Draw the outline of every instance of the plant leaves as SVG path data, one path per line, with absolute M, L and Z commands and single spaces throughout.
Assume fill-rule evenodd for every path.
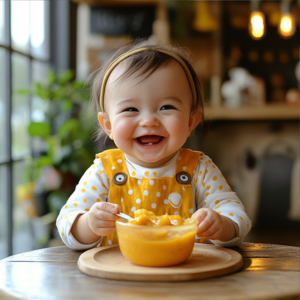
M 63 84 L 71 80 L 74 76 L 74 72 L 72 70 L 68 70 L 63 72 L 59 75 L 59 83 L 62 84 Z
M 72 160 L 74 161 L 70 161 L 69 166 L 69 168 L 70 172 L 79 177 L 83 174 L 84 170 L 81 169 L 83 169 L 82 164 L 81 162 L 77 160 Z
M 77 128 L 79 121 L 76 119 L 69 119 L 71 120 L 67 120 L 59 129 L 57 133 L 60 138 L 62 138 L 68 134 L 70 132 L 76 128 Z
M 23 95 L 30 95 L 31 94 L 31 90 L 28 88 L 21 88 L 23 89 L 18 89 L 17 92 L 18 94 Z
M 28 127 L 28 132 L 31 136 L 35 136 L 40 137 L 42 138 L 50 135 L 51 133 L 51 126 L 49 123 L 41 122 L 31 122 L 29 126 Z
M 68 160 L 68 159 L 72 154 L 72 150 L 73 150 L 71 146 L 62 146 L 55 154 L 55 164 L 58 165 L 59 165 L 60 169 L 63 167 L 62 162 L 64 160 Z M 63 170 L 66 172 L 68 168 Z
M 64 102 L 62 107 L 63 111 L 69 111 L 73 106 L 73 104 L 71 100 L 67 99 L 64 101 Z
M 54 69 L 50 69 L 47 74 L 48 81 L 49 85 L 51 85 L 55 83 L 57 79 L 54 71 L 52 70 Z
M 50 96 L 49 90 L 45 87 L 42 86 L 40 82 L 35 82 L 35 91 L 36 95 L 40 97 L 40 98 L 44 100 L 50 98 L 49 96 Z
M 83 88 L 84 86 L 84 82 L 78 81 L 74 81 L 72 84 L 74 89 L 77 90 L 79 90 Z
M 68 198 L 68 196 L 64 193 L 60 191 L 53 191 L 55 192 L 51 192 L 47 200 L 50 210 L 50 211 L 55 212 L 59 212 L 64 204 L 67 202 Z
M 53 164 L 53 161 L 51 157 L 47 156 L 43 156 L 39 157 L 36 161 L 36 165 L 39 167 L 49 166 Z

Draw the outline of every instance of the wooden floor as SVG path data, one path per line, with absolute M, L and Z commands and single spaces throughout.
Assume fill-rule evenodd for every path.
M 253 228 L 252 229 L 249 234 L 248 234 L 244 240 L 244 242 L 262 243 L 279 244 L 283 245 L 296 246 L 300 247 L 300 228 L 291 229 L 287 230 L 260 230 Z

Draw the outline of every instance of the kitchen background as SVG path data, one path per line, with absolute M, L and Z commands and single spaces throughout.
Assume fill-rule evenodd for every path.
M 300 1 L 203 1 L 123 0 L 65 0 L 53 2 L 41 1 L 39 7 L 29 1 L 23 1 L 23 9 L 9 1 L 0 2 L 0 58 L 2 83 L 9 73 L 13 78 L 7 85 L 12 87 L 4 93 L 5 85 L 0 83 L 0 107 L 11 116 L 1 121 L 0 158 L 1 194 L 6 196 L 0 200 L 0 257 L 43 247 L 61 245 L 54 223 L 58 211 L 93 158 L 94 153 L 115 146 L 110 142 L 101 141 L 95 144 L 91 138 L 96 126 L 94 113 L 88 113 L 88 83 L 84 84 L 89 75 L 119 46 L 141 38 L 165 45 L 174 44 L 188 49 L 202 85 L 205 102 L 204 122 L 186 142 L 186 147 L 203 151 L 212 158 L 243 202 L 253 223 L 253 229 L 244 241 L 274 243 L 300 246 L 299 159 L 299 85 L 300 77 L 299 54 L 299 31 Z M 28 23 L 28 39 L 24 40 L 17 32 Z M 41 30 L 44 38 L 39 41 Z M 28 71 L 24 66 L 27 58 Z M 7 104 L 11 98 L 12 106 Z M 30 81 L 25 78 L 29 73 Z

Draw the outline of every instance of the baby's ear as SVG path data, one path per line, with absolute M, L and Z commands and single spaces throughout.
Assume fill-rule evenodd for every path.
M 98 115 L 98 120 L 103 129 L 110 138 L 113 139 L 112 132 L 111 122 L 110 122 L 108 114 L 104 112 L 99 112 Z
M 189 135 L 195 127 L 199 124 L 202 118 L 202 111 L 199 109 L 198 108 L 195 112 L 191 113 L 189 121 Z

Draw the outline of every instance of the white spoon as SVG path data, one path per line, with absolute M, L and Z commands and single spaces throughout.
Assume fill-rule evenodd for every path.
M 119 216 L 120 216 L 120 217 L 125 219 L 129 221 L 132 220 L 133 220 L 133 218 L 126 214 L 119 212 L 119 213 L 115 215 Z

